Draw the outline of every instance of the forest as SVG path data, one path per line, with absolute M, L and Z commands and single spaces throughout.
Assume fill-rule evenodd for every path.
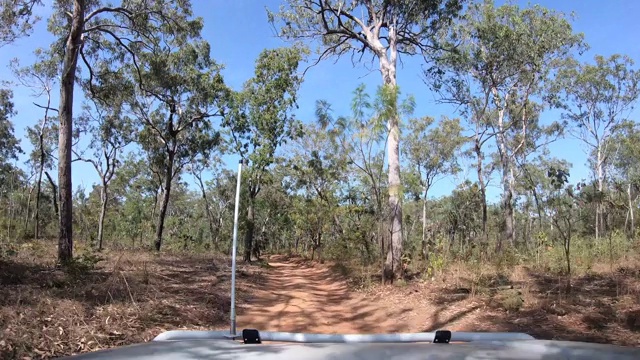
M 201 38 L 202 21 L 192 15 L 188 3 L 174 6 L 157 0 L 152 7 L 131 0 L 121 9 L 61 6 L 50 22 L 66 48 L 35 49 L 38 63 L 9 65 L 21 85 L 34 89 L 43 118 L 27 129 L 28 139 L 15 139 L 11 89 L 2 90 L 2 235 L 5 240 L 58 237 L 59 261 L 73 260 L 73 240 L 86 242 L 98 251 L 106 247 L 173 247 L 230 252 L 236 172 L 221 160 L 226 154 L 239 154 L 247 165 L 242 181 L 241 250 L 245 261 L 258 258 L 262 252 L 292 251 L 333 259 L 357 257 L 368 263 L 383 261 L 388 280 L 400 275 L 406 262 L 418 262 L 433 268 L 446 257 L 494 256 L 508 255 L 530 258 L 549 246 L 561 246 L 570 258 L 571 240 L 593 247 L 614 236 L 617 244 L 633 244 L 638 193 L 637 168 L 639 128 L 628 116 L 638 97 L 638 74 L 631 59 L 621 54 L 581 62 L 574 55 L 587 45 L 581 34 L 574 33 L 566 17 L 540 7 L 494 6 L 491 1 L 468 4 L 463 14 L 463 1 L 431 1 L 422 9 L 383 2 L 369 9 L 370 25 L 352 16 L 359 2 L 339 10 L 328 1 L 291 2 L 284 11 L 267 14 L 286 39 L 323 41 L 320 59 L 368 50 L 379 60 L 382 79 L 379 89 L 356 87 L 351 95 L 351 113 L 335 114 L 327 102 L 317 98 L 316 119 L 296 119 L 292 114 L 302 77 L 300 63 L 311 55 L 305 43 L 264 51 L 256 61 L 254 75 L 240 90 L 226 87 L 218 64 L 209 57 L 209 44 Z M 424 82 L 446 102 L 459 105 L 459 114 L 439 119 L 414 113 L 415 95 L 401 96 L 395 75 L 398 55 L 425 57 Z M 594 176 L 569 184 L 570 164 L 548 151 L 548 144 L 573 135 L 586 144 L 585 158 Z M 75 160 L 90 163 L 102 180 L 88 189 L 73 188 L 69 172 Z M 429 189 L 441 178 L 458 175 L 467 165 L 475 170 L 445 197 L 429 199 Z M 2 25 L 5 45 L 29 29 L 28 9 L 39 3 L 16 3 L 25 14 Z M 52 92 L 71 93 L 77 85 L 86 100 L 75 106 L 72 98 L 61 96 L 60 104 L 51 104 Z M 500 202 L 489 203 L 486 190 L 490 181 L 500 182 Z M 562 109 L 561 119 L 543 124 L 539 117 L 548 108 Z M 33 145 L 26 164 L 15 163 L 23 141 Z M 385 16 L 397 17 L 396 39 L 389 39 Z M 80 28 L 69 28 L 67 16 L 76 10 Z M 376 33 L 356 33 L 362 23 Z M 158 19 L 133 18 L 157 11 Z M 90 139 L 86 147 L 74 146 L 80 138 Z M 185 173 L 194 176 L 195 184 L 183 181 Z M 333 14 L 316 19 L 313 11 Z M 85 39 L 71 38 L 74 30 Z
M 538 6 L 522 9 L 514 5 L 495 6 L 492 2 L 449 1 L 426 1 L 424 9 L 399 2 L 357 2 L 343 8 L 328 1 L 292 1 L 281 11 L 267 16 L 293 46 L 264 50 L 255 63 L 254 76 L 240 89 L 228 89 L 201 33 L 202 24 L 186 3 L 124 1 L 123 8 L 111 8 L 92 3 L 59 4 L 49 26 L 61 41 L 47 49 L 34 49 L 38 62 L 22 65 L 17 58 L 9 65 L 19 83 L 32 89 L 43 117 L 26 131 L 27 139 L 16 139 L 12 119 L 15 112 L 10 87 L 2 89 L 2 238 L 5 247 L 14 240 L 58 238 L 58 260 L 63 263 L 73 260 L 74 241 L 88 243 L 92 249 L 138 247 L 230 252 L 237 168 L 221 160 L 227 154 L 239 155 L 246 165 L 241 183 L 240 250 L 245 261 L 259 259 L 261 253 L 296 252 L 336 260 L 357 258 L 365 263 L 380 263 L 389 281 L 400 276 L 409 263 L 436 269 L 448 258 L 512 256 L 528 261 L 551 248 L 561 248 L 566 261 L 563 271 L 571 272 L 571 248 L 592 251 L 613 241 L 620 247 L 633 245 L 636 234 L 635 210 L 638 205 L 638 164 L 640 129 L 629 115 L 638 98 L 640 77 L 631 59 L 622 54 L 579 61 L 575 55 L 588 45 L 581 34 L 574 33 L 566 16 Z M 308 49 L 320 40 L 320 59 L 370 51 L 379 62 L 382 79 L 377 90 L 354 85 L 350 113 L 335 114 L 327 101 L 317 99 L 315 120 L 293 117 L 304 59 L 319 57 Z M 457 104 L 460 113 L 438 119 L 414 113 L 415 95 L 401 95 L 395 74 L 399 55 L 425 57 L 424 81 L 444 102 Z M 583 141 L 592 177 L 569 183 L 571 164 L 548 150 L 548 145 L 571 135 Z M 39 1 L 16 2 L 16 17 L 5 20 L 2 33 L 5 46 L 28 30 L 29 12 Z M 89 162 L 102 180 L 87 190 L 71 184 L 70 171 L 76 161 Z M 460 175 L 467 166 L 474 170 L 444 197 L 429 199 L 429 191 L 439 179 Z M 486 195 L 489 182 L 499 182 L 500 199 L 492 204 Z M 561 109 L 560 119 L 543 123 L 540 116 L 549 108 Z M 33 148 L 24 164 L 16 161 L 23 141 Z M 73 92 L 76 87 L 85 95 L 83 103 L 74 103 Z M 352 15 L 366 5 L 370 20 Z M 60 90 L 60 103 L 51 103 L 53 93 Z M 89 139 L 85 147 L 77 146 L 80 138 Z M 392 17 L 397 29 L 386 23 Z
M 211 56 L 212 46 L 203 36 L 204 21 L 194 13 L 190 0 L 120 0 L 114 5 L 102 0 L 3 0 L 0 19 L 0 52 L 29 37 L 34 23 L 43 20 L 56 40 L 47 47 L 32 48 L 34 63 L 15 58 L 7 65 L 0 93 L 0 268 L 14 262 L 28 243 L 55 244 L 55 268 L 89 271 L 112 252 L 231 255 L 238 165 L 242 163 L 238 225 L 239 260 L 251 266 L 277 253 L 370 269 L 375 283 L 404 284 L 414 278 L 430 279 L 461 263 L 472 269 L 487 264 L 508 271 L 522 265 L 562 279 L 568 292 L 573 278 L 587 274 L 603 264 L 612 269 L 623 263 L 635 263 L 639 252 L 637 214 L 640 192 L 640 125 L 631 115 L 640 95 L 640 73 L 628 54 L 582 56 L 590 48 L 588 38 L 573 29 L 571 15 L 536 5 L 497 4 L 490 0 L 285 0 L 264 12 L 264 18 L 286 45 L 261 51 L 242 87 L 230 87 L 223 74 L 224 66 Z M 371 63 L 378 87 L 352 84 L 346 113 L 317 93 L 311 119 L 298 117 L 299 89 L 318 64 L 347 58 L 356 66 Z M 403 58 L 422 62 L 421 74 L 409 74 L 423 86 L 423 93 L 406 93 L 398 76 Z M 560 150 L 567 138 L 576 141 L 589 177 L 572 176 L 574 166 Z M 32 97 L 24 101 L 40 114 L 37 119 L 22 119 L 13 94 L 15 88 L 30 89 Z M 80 164 L 88 165 L 101 181 L 84 186 L 72 181 L 72 170 Z M 445 117 L 416 112 L 417 105 L 434 97 L 436 103 L 456 110 Z M 42 20 L 36 16 L 40 7 L 52 6 L 52 16 Z M 434 188 L 451 185 L 443 196 L 433 196 Z M 22 139 L 15 129 L 27 123 Z

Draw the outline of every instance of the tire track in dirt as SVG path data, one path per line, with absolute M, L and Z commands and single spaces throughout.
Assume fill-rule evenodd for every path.
M 238 307 L 238 328 L 254 328 L 265 331 L 280 331 L 330 333 L 376 333 L 426 331 L 431 331 L 434 326 L 454 325 L 438 316 L 433 317 L 439 312 L 430 301 L 423 296 L 407 289 L 401 290 L 390 288 L 391 294 L 366 294 L 351 290 L 345 281 L 334 274 L 326 266 L 287 259 L 282 256 L 275 256 L 270 259 L 270 268 L 263 274 L 264 279 Z M 412 292 L 407 296 L 403 292 Z

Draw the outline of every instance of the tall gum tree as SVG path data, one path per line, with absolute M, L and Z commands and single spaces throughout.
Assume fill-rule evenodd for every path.
M 38 16 L 34 15 L 35 8 L 42 5 L 42 0 L 4 0 L 0 2 L 0 47 L 13 42 L 21 37 L 30 35 L 35 22 L 39 20 Z
M 15 137 L 13 125 L 10 119 L 17 114 L 16 113 L 12 99 L 13 94 L 10 90 L 0 89 L 0 181 L 4 184 L 6 179 L 10 177 L 8 174 L 11 170 L 13 166 L 9 161 L 18 159 L 18 154 L 23 153 L 23 151 L 20 146 L 20 141 Z
M 459 44 L 454 52 L 441 52 L 434 66 L 424 72 L 435 90 L 442 94 L 442 101 L 463 106 L 464 113 L 475 129 L 475 150 L 478 160 L 478 173 L 480 179 L 483 156 L 482 146 L 491 138 L 495 139 L 502 187 L 503 235 L 498 238 L 497 250 L 501 249 L 503 239 L 513 244 L 515 239 L 514 203 L 515 183 L 515 156 L 527 145 L 528 137 L 527 132 L 538 117 L 531 111 L 534 100 L 545 96 L 544 84 L 548 84 L 555 71 L 571 57 L 573 51 L 582 49 L 582 35 L 574 33 L 570 24 L 563 15 L 538 6 L 522 9 L 514 5 L 495 6 L 492 0 L 485 0 L 484 2 L 472 4 L 464 17 L 451 32 L 450 42 Z M 486 223 L 486 209 L 483 218 Z
M 322 0 L 287 0 L 277 13 L 268 12 L 269 22 L 280 25 L 279 36 L 292 40 L 312 41 L 318 43 L 318 54 L 317 63 L 325 59 L 350 54 L 353 63 L 360 62 L 364 53 L 370 53 L 377 59 L 383 85 L 390 97 L 387 124 L 389 136 L 388 145 L 388 174 L 389 196 L 388 200 L 391 240 L 383 272 L 384 282 L 392 282 L 402 274 L 401 258 L 402 250 L 402 191 L 400 175 L 400 130 L 399 117 L 396 107 L 397 65 L 400 55 L 415 55 L 420 54 L 428 57 L 432 49 L 439 47 L 437 39 L 442 29 L 448 27 L 461 10 L 464 0 L 354 0 L 350 1 Z
M 298 67 L 303 55 L 304 49 L 297 47 L 263 50 L 256 61 L 254 76 L 244 84 L 243 89 L 235 94 L 233 108 L 224 124 L 231 132 L 231 147 L 249 164 L 244 174 L 248 180 L 246 227 L 244 246 L 244 261 L 250 262 L 252 256 L 258 257 L 258 250 L 254 241 L 255 221 L 255 201 L 268 175 L 268 168 L 274 163 L 276 150 L 289 139 L 301 136 L 301 126 L 292 113 L 293 108 L 296 107 L 297 93 L 302 80 L 298 74 Z
M 184 37 L 192 30 L 195 22 L 187 19 L 191 16 L 191 6 L 188 0 L 171 1 L 167 0 L 133 0 L 123 1 L 118 5 L 111 5 L 105 1 L 95 0 L 55 0 L 52 7 L 53 13 L 49 20 L 48 29 L 58 40 L 52 45 L 61 56 L 59 115 L 59 144 L 58 149 L 59 209 L 58 261 L 63 264 L 69 262 L 73 257 L 73 190 L 71 177 L 74 91 L 78 75 L 84 76 L 89 85 L 99 80 L 104 73 L 128 63 L 137 64 L 137 51 L 154 45 L 158 34 L 165 34 L 170 37 Z M 98 63 L 111 65 L 102 67 L 102 72 L 94 72 L 94 66 Z M 83 64 L 85 72 L 79 72 L 79 60 Z
M 131 111 L 139 126 L 138 141 L 147 156 L 151 167 L 162 181 L 162 197 L 157 219 L 154 246 L 158 252 L 162 248 L 163 232 L 173 184 L 175 180 L 179 179 L 187 165 L 192 163 L 199 157 L 209 158 L 220 142 L 220 133 L 213 119 L 224 115 L 227 97 L 229 93 L 220 72 L 222 67 L 210 57 L 210 45 L 205 41 L 194 39 L 187 41 L 169 42 L 140 54 L 140 67 L 131 71 L 141 71 L 142 90 L 138 91 L 131 103 Z
M 36 172 L 35 195 L 35 202 L 33 215 L 34 223 L 34 238 L 40 238 L 40 205 L 43 175 L 46 171 L 53 168 L 53 152 L 55 148 L 57 128 L 55 124 L 58 109 L 52 108 L 52 96 L 54 89 L 57 85 L 57 76 L 59 72 L 58 59 L 49 51 L 39 48 L 34 51 L 37 60 L 32 64 L 22 67 L 18 59 L 14 58 L 11 62 L 10 66 L 19 84 L 31 89 L 31 95 L 43 103 L 34 102 L 35 106 L 41 108 L 43 112 L 43 116 L 38 125 L 26 128 L 27 136 L 34 147 L 30 155 L 29 162 Z M 29 204 L 28 202 L 27 217 L 29 212 Z
M 100 178 L 100 213 L 98 221 L 97 248 L 99 252 L 103 249 L 104 227 L 110 195 L 109 186 L 116 173 L 117 168 L 120 164 L 120 158 L 126 146 L 133 141 L 133 127 L 132 120 L 125 112 L 125 101 L 132 95 L 133 89 L 130 83 L 105 79 L 99 87 L 94 88 L 93 97 L 89 94 L 91 101 L 84 105 L 84 112 L 81 118 L 79 126 L 82 132 L 90 138 L 88 149 L 82 152 L 76 152 L 77 159 L 92 165 Z M 109 77 L 123 79 L 124 69 L 113 73 Z
M 349 177 L 347 173 L 348 163 L 348 157 L 344 151 L 336 151 L 337 145 L 325 127 L 320 124 L 309 124 L 304 127 L 304 135 L 295 142 L 291 150 L 292 155 L 286 166 L 290 169 L 294 179 L 294 188 L 303 189 L 306 194 L 314 194 L 314 205 L 321 208 L 321 212 L 314 216 L 323 220 L 326 224 L 333 223 L 333 234 L 340 236 L 344 234 L 344 227 L 339 217 L 339 189 L 347 182 Z
M 560 71 L 554 93 L 557 104 L 563 111 L 563 117 L 573 125 L 570 129 L 572 135 L 587 145 L 590 154 L 597 183 L 598 198 L 602 197 L 607 179 L 606 168 L 611 163 L 608 155 L 611 137 L 615 135 L 616 129 L 622 124 L 633 108 L 640 94 L 640 71 L 633 69 L 634 62 L 631 58 L 617 54 L 609 57 L 596 56 L 593 64 L 583 64 L 573 61 Z M 595 235 L 598 240 L 602 226 L 602 207 L 599 201 L 596 208 L 595 229 Z
M 316 107 L 316 114 L 320 127 L 326 131 L 334 149 L 338 149 L 349 165 L 348 169 L 354 174 L 346 181 L 350 185 L 360 184 L 363 190 L 370 198 L 370 205 L 373 210 L 377 229 L 373 232 L 373 236 L 384 250 L 387 236 L 384 224 L 387 216 L 385 200 L 388 195 L 388 187 L 384 177 L 384 159 L 387 152 L 388 134 L 385 124 L 389 109 L 388 103 L 389 97 L 386 87 L 380 86 L 373 98 L 368 94 L 363 84 L 354 89 L 350 116 L 339 116 L 334 118 L 330 105 L 325 101 L 318 101 Z M 397 110 L 399 115 L 410 116 L 416 106 L 413 97 L 409 96 L 402 102 Z M 367 248 L 367 256 L 372 252 Z M 385 254 L 383 250 L 381 254 L 383 258 Z
M 612 164 L 610 173 L 614 181 L 624 186 L 627 198 L 627 215 L 625 221 L 625 228 L 629 238 L 635 239 L 635 214 L 634 210 L 637 206 L 640 188 L 640 164 L 637 162 L 640 157 L 640 124 L 633 121 L 626 121 L 619 125 L 617 130 L 610 140 L 612 145 L 608 147 Z
M 404 151 L 412 170 L 417 176 L 418 182 L 423 191 L 422 198 L 422 230 L 421 247 L 422 255 L 425 260 L 429 260 L 429 245 L 427 239 L 427 204 L 429 191 L 435 183 L 445 176 L 455 174 L 460 171 L 458 160 L 458 152 L 466 140 L 461 134 L 462 130 L 459 119 L 442 119 L 436 127 L 429 127 L 433 122 L 433 118 L 412 118 L 409 123 L 405 149 Z
M 195 179 L 200 190 L 201 195 L 209 229 L 209 234 L 211 245 L 216 251 L 220 250 L 218 239 L 223 221 L 222 217 L 215 218 L 213 210 L 216 200 L 212 198 L 204 178 L 206 173 L 212 174 L 212 181 L 218 181 L 222 174 L 221 164 L 223 163 L 218 154 L 200 154 L 192 163 L 187 166 L 188 170 Z M 221 154 L 225 151 L 221 149 Z

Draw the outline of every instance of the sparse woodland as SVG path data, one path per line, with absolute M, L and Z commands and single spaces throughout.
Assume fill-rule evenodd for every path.
M 282 8 L 265 12 L 265 18 L 291 46 L 263 50 L 241 89 L 229 87 L 202 34 L 203 20 L 192 13 L 190 1 L 145 1 L 55 0 L 53 17 L 44 19 L 57 40 L 50 47 L 33 49 L 37 62 L 25 63 L 17 57 L 7 68 L 15 80 L 0 89 L 0 285 L 12 294 L 0 306 L 19 306 L 13 288 L 33 281 L 63 292 L 67 286 L 103 305 L 120 288 L 123 302 L 135 303 L 137 312 L 146 305 L 130 289 L 170 276 L 177 262 L 206 266 L 194 258 L 226 259 L 231 250 L 238 157 L 243 160 L 238 238 L 240 260 L 249 275 L 272 254 L 294 256 L 328 263 L 362 287 L 435 283 L 464 268 L 471 278 L 455 284 L 473 295 L 505 284 L 482 278 L 486 273 L 512 275 L 517 267 L 554 280 L 558 299 L 568 299 L 590 283 L 583 277 L 606 273 L 617 278 L 608 290 L 635 298 L 625 309 L 640 309 L 640 286 L 622 285 L 621 275 L 639 280 L 640 125 L 630 115 L 640 96 L 640 71 L 627 55 L 583 57 L 589 39 L 573 30 L 570 16 L 538 6 L 495 5 L 493 1 L 441 0 L 282 0 Z M 381 77 L 377 89 L 353 83 L 350 112 L 340 113 L 318 93 L 314 119 L 295 116 L 299 88 L 315 63 L 351 57 L 356 65 L 363 56 L 374 61 Z M 41 355 L 38 344 L 0 342 L 0 356 L 50 356 L 145 340 L 137 336 L 115 342 L 113 333 L 130 326 L 147 335 L 152 330 L 115 319 L 121 328 L 101 328 L 113 341 L 88 336 L 82 348 L 67 344 Z M 441 118 L 415 112 L 416 103 L 429 100 L 424 94 L 406 94 L 397 78 L 402 56 L 424 60 L 423 72 L 414 78 L 442 104 L 455 105 L 457 112 Z M 0 49 L 28 35 L 40 0 L 1 2 Z M 17 138 L 12 86 L 30 87 L 41 118 L 30 122 L 25 138 Z M 570 137 L 581 140 L 590 178 L 571 178 L 572 164 L 548 147 Z M 72 182 L 71 171 L 78 162 L 89 163 L 101 180 L 87 189 Z M 145 259 L 133 278 L 113 274 L 127 266 L 121 254 Z M 455 178 L 458 185 L 447 196 L 432 197 L 433 187 L 446 178 Z M 109 288 L 80 291 L 83 276 L 87 282 L 109 281 Z M 620 325 L 637 332 L 640 327 L 639 318 L 621 318 Z M 523 304 L 505 294 L 507 311 L 517 311 Z M 0 314 L 0 328 L 8 332 L 13 320 L 2 320 L 8 311 Z M 183 325 L 155 319 L 158 328 Z M 489 187 L 500 189 L 495 202 L 488 196 Z M 161 257 L 170 256 L 174 262 L 163 267 Z M 21 145 L 28 143 L 32 151 L 26 155 Z M 97 273 L 108 268 L 108 280 Z M 221 299 L 221 312 L 229 305 Z M 544 116 L 551 110 L 561 116 Z M 205 321 L 193 326 L 207 328 Z

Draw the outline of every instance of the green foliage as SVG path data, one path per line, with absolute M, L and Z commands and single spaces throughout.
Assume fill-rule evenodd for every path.
M 20 141 L 15 137 L 13 125 L 10 119 L 16 114 L 12 100 L 12 93 L 10 90 L 0 89 L 0 181 L 6 180 L 3 175 L 11 165 L 8 161 L 17 159 L 19 153 L 23 153 L 19 145 Z
M 87 1 L 76 79 L 87 100 L 82 112 L 73 114 L 74 140 L 89 147 L 74 146 L 75 157 L 94 165 L 105 182 L 73 190 L 75 245 L 89 249 L 99 240 L 97 225 L 105 202 L 104 239 L 110 248 L 147 248 L 162 216 L 166 248 L 178 252 L 230 252 L 236 187 L 235 168 L 225 169 L 231 156 L 244 158 L 239 234 L 251 234 L 252 244 L 240 244 L 254 254 L 287 253 L 344 262 L 344 275 L 355 277 L 358 288 L 371 287 L 392 240 L 389 228 L 389 193 L 402 195 L 402 264 L 426 280 L 443 274 L 456 262 L 463 261 L 474 273 L 473 286 L 488 288 L 494 279 L 483 279 L 483 266 L 507 273 L 520 264 L 534 264 L 550 274 L 584 273 L 605 262 L 612 264 L 637 252 L 632 246 L 639 231 L 633 219 L 638 210 L 640 139 L 638 124 L 624 117 L 637 101 L 639 75 L 627 56 L 597 57 L 592 64 L 570 59 L 585 48 L 581 34 L 574 33 L 566 15 L 536 6 L 494 5 L 492 1 L 472 2 L 462 18 L 457 17 L 464 1 L 331 1 L 289 0 L 271 19 L 285 38 L 303 41 L 295 46 L 263 50 L 256 59 L 253 74 L 240 88 L 230 89 L 222 77 L 223 66 L 211 58 L 211 45 L 201 39 L 202 19 L 192 17 L 190 1 L 132 1 L 108 7 L 103 1 Z M 39 214 L 43 239 L 58 234 L 56 209 L 48 204 L 59 198 L 45 176 L 37 181 L 41 159 L 45 173 L 57 167 L 59 119 L 54 107 L 25 132 L 33 147 L 25 171 L 16 161 L 20 143 L 14 134 L 15 113 L 10 91 L 2 90 L 0 100 L 0 256 L 13 256 L 21 240 L 33 237 L 36 183 L 42 182 Z M 299 67 L 309 61 L 306 47 L 318 45 L 320 58 L 370 52 L 385 70 L 383 85 L 373 89 L 356 86 L 346 113 L 335 113 L 327 101 L 317 100 L 315 122 L 295 117 L 303 78 Z M 36 63 L 23 67 L 14 61 L 13 71 L 43 106 L 57 86 L 70 25 L 67 11 L 73 12 L 73 2 L 55 1 L 49 24 L 56 43 L 35 52 Z M 434 118 L 413 113 L 421 99 L 403 95 L 395 83 L 396 57 L 417 54 L 434 60 L 424 80 L 443 97 L 439 100 L 461 106 L 458 116 Z M 570 176 L 571 165 L 548 151 L 547 144 L 566 133 L 591 138 L 590 125 L 599 122 L 600 159 L 596 147 L 588 151 L 592 167 L 602 164 L 602 178 L 575 179 Z M 397 133 L 402 140 L 401 184 L 389 185 L 389 143 Z M 516 231 L 513 244 L 496 253 L 491 250 L 502 238 L 506 205 L 513 206 Z M 88 253 L 68 264 L 80 276 L 96 267 L 99 260 Z M 454 187 L 437 199 L 428 192 L 438 180 L 455 176 Z M 495 185 L 502 180 L 503 203 L 487 202 L 486 191 Z M 549 106 L 560 106 L 565 118 L 550 124 L 542 116 Z M 595 241 L 593 218 L 598 211 L 605 215 L 602 236 Z M 503 307 L 514 311 L 522 305 L 516 296 L 508 296 Z M 395 51 L 387 37 L 392 26 L 399 30 Z M 376 23 L 381 26 L 378 35 L 368 32 Z M 423 256 L 423 243 L 428 244 L 428 258 Z
M 34 24 L 40 19 L 34 15 L 34 10 L 36 6 L 42 6 L 42 0 L 12 0 L 10 1 L 2 1 L 0 4 L 0 47 L 13 42 L 23 36 L 30 34 Z
M 243 91 L 236 93 L 233 99 L 231 115 L 225 119 L 224 125 L 229 128 L 233 136 L 233 149 L 251 164 L 251 168 L 257 172 L 259 177 L 273 162 L 276 149 L 291 139 L 295 139 L 301 135 L 301 129 L 300 125 L 291 112 L 296 105 L 297 93 L 301 83 L 301 79 L 296 72 L 302 59 L 301 49 L 293 47 L 270 50 L 264 50 L 257 59 L 254 77 L 245 83 Z
M 499 298 L 500 307 L 509 312 L 516 312 L 520 310 L 524 304 L 524 300 L 519 290 L 511 289 L 504 292 Z
M 179 176 L 181 170 L 199 154 L 208 154 L 219 142 L 219 134 L 215 129 L 211 118 L 221 115 L 227 91 L 220 74 L 221 68 L 209 56 L 209 45 L 202 40 L 181 45 L 177 50 L 167 48 L 141 54 L 145 68 L 141 75 L 145 89 L 131 102 L 130 106 L 142 128 L 139 133 L 139 141 L 148 155 L 153 168 L 164 174 L 170 169 L 173 176 Z M 171 160 L 172 164 L 164 163 Z
M 599 55 L 595 57 L 595 64 L 581 64 L 575 60 L 568 63 L 560 72 L 555 85 L 553 100 L 563 111 L 563 116 L 573 124 L 572 134 L 586 144 L 589 163 L 595 174 L 595 185 L 593 195 L 588 201 L 596 205 L 594 231 L 596 237 L 605 230 L 602 221 L 605 202 L 613 200 L 608 195 L 605 182 L 609 181 L 607 171 L 613 161 L 624 166 L 619 157 L 617 159 L 612 156 L 616 151 L 615 134 L 628 126 L 625 118 L 627 111 L 631 110 L 640 95 L 640 73 L 631 67 L 635 64 L 629 57 L 616 54 L 606 58 Z
M 433 184 L 441 178 L 450 175 L 454 175 L 461 170 L 458 161 L 458 153 L 465 141 L 461 134 L 462 128 L 458 119 L 450 119 L 444 118 L 439 121 L 437 127 L 429 128 L 433 122 L 433 118 L 413 118 L 409 122 L 404 151 L 410 164 L 412 171 L 415 171 L 422 191 L 426 194 Z
M 80 278 L 78 277 L 86 276 L 89 272 L 94 270 L 99 262 L 104 261 L 105 258 L 93 253 L 88 252 L 79 255 L 69 262 L 65 264 L 65 271 L 73 277 Z
M 375 53 L 380 53 L 384 50 L 374 46 L 370 28 L 376 25 L 383 40 L 387 41 L 388 30 L 393 28 L 398 36 L 399 51 L 409 55 L 426 53 L 433 43 L 437 43 L 436 34 L 451 23 L 460 13 L 465 0 L 429 0 L 417 2 L 408 0 L 390 2 L 379 0 L 370 0 L 346 2 L 335 1 L 287 0 L 277 13 L 267 10 L 268 21 L 279 28 L 279 36 L 289 40 L 314 41 L 318 46 L 316 50 L 320 60 L 330 57 L 356 53 L 363 50 L 369 50 Z

